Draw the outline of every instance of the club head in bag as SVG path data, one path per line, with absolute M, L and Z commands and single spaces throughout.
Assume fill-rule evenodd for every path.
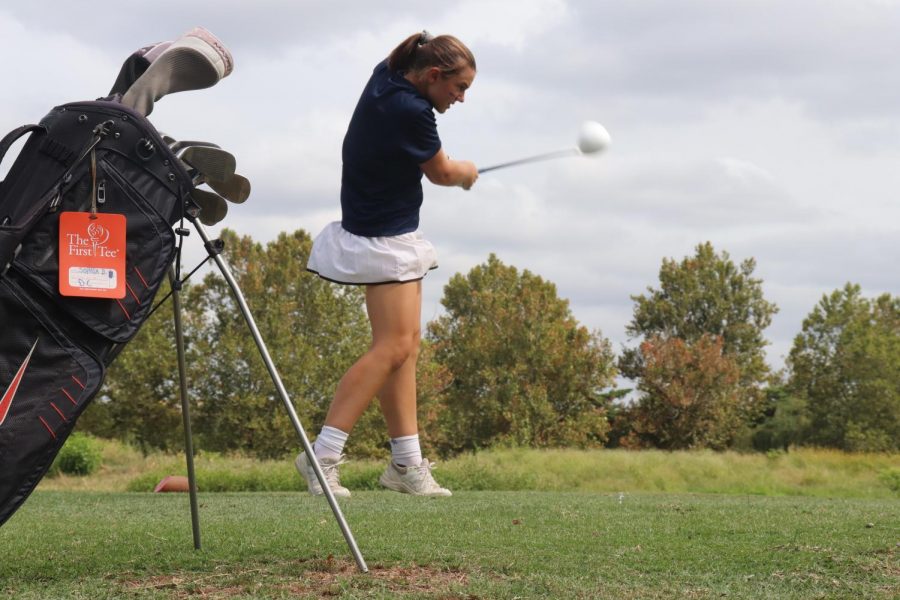
M 202 27 L 196 27 L 167 46 L 134 81 L 122 96 L 122 103 L 145 116 L 150 116 L 156 101 L 169 94 L 184 91 L 202 89 L 213 85 L 231 73 L 233 66 L 233 60 L 230 53 L 221 41 L 210 32 Z
M 201 146 L 188 146 L 178 156 L 181 160 L 202 173 L 207 181 L 219 181 L 224 182 L 235 175 L 236 161 L 232 154 L 220 148 Z
M 212 192 L 196 188 L 191 191 L 191 198 L 200 208 L 199 220 L 204 225 L 211 226 L 216 224 L 222 220 L 227 214 L 227 203 L 224 198 Z
M 194 187 L 204 184 L 208 185 L 214 191 L 229 201 L 235 203 L 242 203 L 246 201 L 249 196 L 251 189 L 250 183 L 248 179 L 236 173 L 231 177 L 223 181 L 218 181 L 214 179 L 209 179 L 202 173 L 190 165 L 178 159 L 176 159 L 187 172 L 191 175 Z
M 204 141 L 186 140 L 177 141 L 169 137 L 168 139 L 164 138 L 164 139 L 169 146 L 173 153 L 177 154 L 182 150 L 188 147 L 193 146 L 220 148 L 218 145 L 213 143 Z
M 235 173 L 232 177 L 224 181 L 204 180 L 207 185 L 227 200 L 238 204 L 246 201 L 250 194 L 251 188 L 249 180 L 245 177 Z

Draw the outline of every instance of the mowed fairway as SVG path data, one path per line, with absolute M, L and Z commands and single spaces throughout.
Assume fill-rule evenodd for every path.
M 357 492 L 342 505 L 372 572 L 359 575 L 326 502 L 301 493 L 200 493 L 204 550 L 193 551 L 187 495 L 38 491 L 0 531 L 4 557 L 0 564 L 0 596 L 18 598 L 404 598 L 895 598 L 900 596 L 900 505 L 896 499 L 854 499 L 672 494 L 617 494 L 537 492 L 459 492 L 449 499 L 427 500 L 383 492 Z

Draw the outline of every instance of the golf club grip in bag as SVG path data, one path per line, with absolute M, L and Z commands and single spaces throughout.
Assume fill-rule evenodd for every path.
M 126 343 L 133 338 L 152 309 L 152 301 L 174 258 L 176 246 L 172 225 L 182 217 L 191 187 L 191 180 L 148 119 L 118 103 L 99 101 L 67 104 L 53 109 L 39 124 L 17 128 L 0 142 L 0 160 L 16 139 L 31 134 L 0 186 L 0 407 L 0 525 L 22 504 L 46 472 L 84 409 L 100 389 L 106 368 Z M 63 296 L 59 291 L 59 220 L 62 213 L 92 211 L 124 215 L 126 224 L 125 298 L 118 299 Z

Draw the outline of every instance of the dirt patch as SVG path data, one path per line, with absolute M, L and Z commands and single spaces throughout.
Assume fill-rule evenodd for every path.
M 142 579 L 123 581 L 123 588 L 137 595 L 151 591 L 167 593 L 173 598 L 194 598 L 227 599 L 240 597 L 269 595 L 314 598 L 340 597 L 345 594 L 356 595 L 360 592 L 401 597 L 406 595 L 425 596 L 445 600 L 477 600 L 478 596 L 461 592 L 469 585 L 469 573 L 459 569 L 441 567 L 369 565 L 369 573 L 361 574 L 353 561 L 329 559 L 302 561 L 249 569 L 220 568 L 222 572 L 202 574 L 179 574 L 155 576 Z
M 368 575 L 359 573 L 354 563 L 339 561 L 335 562 L 324 569 L 307 571 L 300 576 L 300 580 L 284 589 L 294 593 L 315 593 L 323 597 L 340 595 L 352 589 L 365 589 L 397 593 L 426 594 L 441 598 L 467 598 L 470 596 L 451 595 L 448 590 L 468 586 L 470 576 L 462 570 L 419 566 L 386 566 L 374 565 L 370 566 Z

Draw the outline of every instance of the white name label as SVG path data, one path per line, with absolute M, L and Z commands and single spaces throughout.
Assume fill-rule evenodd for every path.
M 70 267 L 68 273 L 68 282 L 70 286 L 83 289 L 100 289 L 104 290 L 115 289 L 117 286 L 117 274 L 115 270 L 111 269 L 88 267 Z

